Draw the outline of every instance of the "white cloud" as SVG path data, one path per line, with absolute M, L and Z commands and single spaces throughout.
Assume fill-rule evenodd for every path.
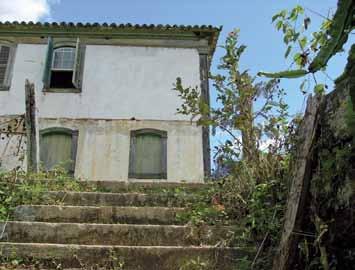
M 58 0 L 52 1 L 54 0 L 0 0 L 0 21 L 37 21 L 43 18 L 50 18 L 50 10 L 51 4 L 59 2 Z

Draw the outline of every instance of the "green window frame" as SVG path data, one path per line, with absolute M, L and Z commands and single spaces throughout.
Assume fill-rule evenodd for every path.
M 79 38 L 76 39 L 76 41 L 55 41 L 52 37 L 48 37 L 47 46 L 47 50 L 42 80 L 43 84 L 43 91 L 46 92 L 69 93 L 79 93 L 82 91 L 83 73 L 84 69 L 85 55 L 86 45 L 81 42 Z M 56 50 L 61 48 L 65 48 L 67 47 L 75 48 L 75 53 L 73 70 L 72 75 L 72 83 L 74 87 L 66 88 L 55 88 L 51 87 L 51 80 L 53 61 L 54 54 Z
M 76 160 L 77 153 L 78 137 L 79 133 L 78 130 L 73 130 L 68 128 L 60 127 L 50 127 L 52 128 L 48 128 L 41 130 L 40 131 L 40 157 L 42 163 L 43 161 L 44 151 L 41 149 L 43 145 L 43 140 L 46 135 L 54 135 L 61 134 L 66 135 L 71 137 L 71 151 L 70 156 L 72 163 L 71 161 L 70 166 L 68 169 L 68 173 L 74 176 Z
M 129 178 L 142 179 L 167 179 L 167 132 L 165 131 L 154 129 L 140 129 L 138 130 L 134 130 L 130 132 L 130 144 L 129 167 Z M 137 149 L 140 137 L 145 135 L 154 137 L 159 138 L 160 160 L 160 171 L 156 172 L 145 172 L 137 171 L 138 162 L 139 156 L 140 149 Z M 149 155 L 149 153 L 146 154 Z

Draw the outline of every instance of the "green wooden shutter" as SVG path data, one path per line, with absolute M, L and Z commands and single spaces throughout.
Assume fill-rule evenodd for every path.
M 79 89 L 82 85 L 82 80 L 84 63 L 85 51 L 85 47 L 84 45 L 80 43 L 80 39 L 78 38 L 77 38 L 75 54 L 74 68 L 73 73 L 72 82 L 75 87 Z
M 143 175 L 160 175 L 162 172 L 162 148 L 161 137 L 157 135 L 151 134 L 145 134 L 137 136 L 136 141 L 136 152 L 135 173 Z
M 5 79 L 4 84 L 5 87 L 9 89 L 11 85 L 12 74 L 13 72 L 14 61 L 16 48 L 15 46 L 11 46 L 10 49 L 10 53 L 7 67 Z
M 52 37 L 48 37 L 47 50 L 45 62 L 44 67 L 43 77 L 42 79 L 44 88 L 49 88 L 50 82 L 51 72 L 53 53 L 53 41 Z
M 54 166 L 58 165 L 62 165 L 68 172 L 72 172 L 72 165 L 74 161 L 72 159 L 72 137 L 70 134 L 62 133 L 48 133 L 41 136 L 40 149 L 40 157 L 43 164 L 46 170 L 51 170 Z
M 130 157 L 129 158 L 129 178 L 146 179 L 167 179 L 167 133 L 168 132 L 154 129 L 142 129 L 131 131 Z

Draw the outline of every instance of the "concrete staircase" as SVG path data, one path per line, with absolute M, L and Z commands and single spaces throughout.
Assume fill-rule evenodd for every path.
M 0 224 L 0 232 L 4 232 L 0 244 L 0 256 L 23 258 L 49 269 L 102 269 L 151 270 L 223 269 L 234 269 L 234 262 L 239 258 L 249 254 L 245 249 L 234 247 L 219 247 L 219 243 L 230 233 L 231 227 L 204 227 L 198 228 L 185 225 L 176 219 L 176 215 L 184 210 L 184 205 L 194 199 L 191 191 L 203 187 L 197 184 L 141 183 L 128 184 L 113 182 L 92 182 L 98 189 L 106 192 L 69 192 L 53 191 L 43 194 L 43 205 L 21 205 L 16 208 L 13 221 Z M 154 190 L 170 189 L 176 187 L 182 187 L 190 192 L 183 198 L 177 198 L 150 191 Z M 203 268 L 203 263 L 207 263 L 208 267 Z

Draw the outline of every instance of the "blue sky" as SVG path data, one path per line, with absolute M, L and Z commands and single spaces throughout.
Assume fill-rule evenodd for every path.
M 284 59 L 285 46 L 282 41 L 282 36 L 274 27 L 271 22 L 271 18 L 274 14 L 282 9 L 290 9 L 298 4 L 306 7 L 307 14 L 312 17 L 312 29 L 317 29 L 323 19 L 319 15 L 315 15 L 312 11 L 326 16 L 335 12 L 337 0 L 193 0 L 151 0 L 147 1 L 139 0 L 34 0 L 2 0 L 0 4 L 0 20 L 26 20 L 88 22 L 103 22 L 152 24 L 211 24 L 217 26 L 223 25 L 223 31 L 218 42 L 221 46 L 227 34 L 235 28 L 240 28 L 240 41 L 248 46 L 241 63 L 242 69 L 249 69 L 252 74 L 256 74 L 259 70 L 268 71 L 277 71 L 287 69 L 290 62 Z M 284 80 L 281 85 L 286 89 L 288 102 L 291 108 L 291 114 L 303 111 L 304 97 L 298 89 L 300 81 L 296 80 Z M 328 74 L 331 78 L 335 78 L 341 74 L 346 63 L 347 51 L 355 40 L 354 35 L 350 35 L 350 39 L 345 47 L 346 52 L 339 54 L 331 60 L 328 66 Z M 216 66 L 223 52 L 221 48 L 216 50 L 212 65 L 212 72 L 216 72 Z M 331 91 L 333 82 L 321 73 L 318 77 L 318 82 L 329 84 Z M 213 89 L 211 89 L 213 99 Z

